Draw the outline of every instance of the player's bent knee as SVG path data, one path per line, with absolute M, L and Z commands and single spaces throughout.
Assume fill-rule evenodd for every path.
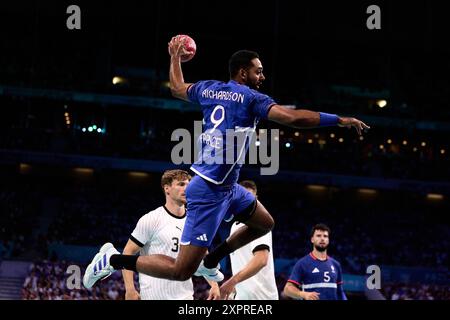
M 272 231 L 274 227 L 275 223 L 275 222 L 272 216 L 270 215 L 268 215 L 265 219 L 263 226 L 263 229 L 266 233 Z

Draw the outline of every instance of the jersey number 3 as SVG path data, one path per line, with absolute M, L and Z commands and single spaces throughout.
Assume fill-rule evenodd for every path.
M 173 244 L 173 246 L 171 250 L 173 252 L 178 252 L 179 248 L 179 238 L 175 237 L 172 238 Z

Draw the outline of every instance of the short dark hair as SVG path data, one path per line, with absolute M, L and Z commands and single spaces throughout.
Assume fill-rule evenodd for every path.
M 165 184 L 170 186 L 174 180 L 182 181 L 188 179 L 186 180 L 191 180 L 191 176 L 188 172 L 183 170 L 176 169 L 174 170 L 166 170 L 163 174 L 161 178 L 161 187 L 164 193 L 164 188 Z
M 245 181 L 241 181 L 240 184 L 242 186 L 245 188 L 251 189 L 254 190 L 255 194 L 257 193 L 257 187 L 255 182 L 251 180 L 243 180 Z
M 253 51 L 245 50 L 241 50 L 236 52 L 230 57 L 229 62 L 229 69 L 230 77 L 235 77 L 241 68 L 246 68 L 251 66 L 251 60 L 252 60 L 259 57 L 258 53 L 257 53 Z
M 327 225 L 320 223 L 315 225 L 314 225 L 312 229 L 311 230 L 310 237 L 314 237 L 313 236 L 316 230 L 325 231 L 329 232 L 328 233 L 329 236 L 331 232 L 331 231 L 329 227 Z

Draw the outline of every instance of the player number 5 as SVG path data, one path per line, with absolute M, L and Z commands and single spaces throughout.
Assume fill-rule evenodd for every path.
M 331 278 L 330 279 L 329 272 L 330 271 L 326 271 L 325 273 L 324 271 L 324 280 L 325 282 L 329 282 Z

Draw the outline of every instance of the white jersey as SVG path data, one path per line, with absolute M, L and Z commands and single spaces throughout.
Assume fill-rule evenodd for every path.
M 141 247 L 140 255 L 144 255 L 161 254 L 176 258 L 179 252 L 180 246 L 180 241 L 186 218 L 186 214 L 182 217 L 178 217 L 172 214 L 163 206 L 162 206 L 141 217 L 131 235 L 130 239 Z M 140 294 L 142 300 L 193 300 L 193 283 L 191 279 L 184 281 L 177 281 L 158 278 L 139 273 Z
M 275 278 L 275 274 L 272 244 L 272 233 L 270 232 L 265 235 L 253 241 L 230 254 L 231 264 L 233 275 L 242 270 L 254 256 L 254 249 L 261 246 L 269 249 L 269 257 L 267 265 L 261 269 L 258 273 L 246 280 L 236 285 L 236 300 L 279 300 L 278 291 Z M 235 222 L 231 228 L 230 234 L 232 234 L 245 224 Z

